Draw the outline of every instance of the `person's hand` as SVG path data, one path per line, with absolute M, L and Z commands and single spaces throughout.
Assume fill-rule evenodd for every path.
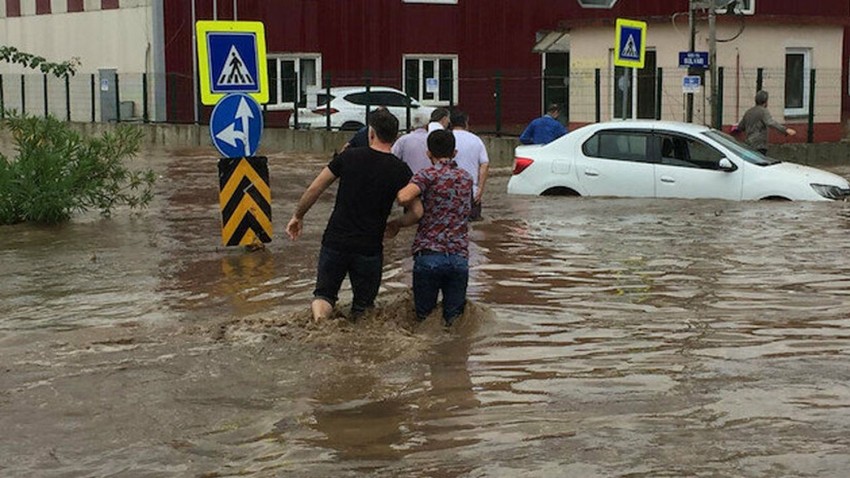
M 474 195 L 473 199 L 476 204 L 480 203 L 483 193 L 483 189 L 479 189 L 477 193 Z
M 288 235 L 291 240 L 297 240 L 300 236 L 302 232 L 303 226 L 303 220 L 293 216 L 290 220 L 287 226 L 286 231 Z
M 795 130 L 791 128 L 786 128 L 786 134 L 789 136 L 793 136 L 796 134 L 796 130 Z
M 401 227 L 399 222 L 396 220 L 392 220 L 387 223 L 384 235 L 384 239 L 390 239 L 394 238 L 398 234 Z

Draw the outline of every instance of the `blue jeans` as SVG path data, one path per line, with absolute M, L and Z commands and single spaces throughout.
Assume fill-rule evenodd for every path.
M 325 300 L 333 306 L 338 299 L 338 294 L 343 280 L 347 274 L 352 285 L 353 297 L 351 308 L 352 315 L 356 316 L 373 306 L 379 289 L 382 273 L 382 254 L 374 255 L 365 255 L 347 252 L 343 252 L 322 246 L 319 256 L 316 287 L 314 291 L 314 298 Z
M 464 313 L 469 274 L 468 259 L 461 255 L 422 251 L 414 255 L 413 282 L 414 304 L 417 317 L 422 321 L 436 308 L 438 292 L 442 291 L 443 303 L 443 315 L 446 325 L 451 325 L 455 319 Z

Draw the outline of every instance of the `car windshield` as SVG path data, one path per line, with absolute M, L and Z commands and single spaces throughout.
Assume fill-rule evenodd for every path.
M 747 145 L 741 142 L 729 135 L 720 131 L 714 130 L 710 130 L 703 134 L 719 143 L 723 146 L 731 151 L 744 160 L 753 164 L 761 166 L 767 166 L 779 163 L 780 161 L 766 156 L 759 152 L 752 149 Z

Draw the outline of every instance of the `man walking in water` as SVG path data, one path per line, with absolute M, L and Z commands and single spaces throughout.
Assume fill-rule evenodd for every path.
M 479 137 L 468 130 L 468 117 L 466 113 L 455 109 L 451 114 L 450 123 L 455 136 L 457 153 L 455 157 L 455 163 L 461 168 L 467 171 L 473 179 L 473 199 L 472 210 L 470 214 L 470 220 L 474 221 L 481 220 L 482 198 L 488 176 L 489 166 L 489 158 L 483 142 Z
M 369 148 L 351 148 L 335 156 L 314 180 L 301 197 L 294 213 L 287 226 L 287 235 L 294 241 L 301 235 L 304 217 L 320 196 L 336 179 L 340 179 L 334 208 L 324 233 L 318 262 L 316 286 L 311 307 L 314 321 L 331 317 L 343 279 L 348 275 L 353 290 L 352 318 L 356 318 L 373 305 L 380 285 L 383 261 L 383 238 L 389 214 L 398 191 L 408 183 L 412 175 L 409 167 L 389 152 L 398 132 L 398 119 L 386 110 L 371 113 L 368 135 Z
M 468 260 L 468 218 L 471 208 L 473 180 L 469 173 L 452 161 L 456 154 L 454 135 L 449 131 L 437 130 L 427 135 L 428 155 L 434 165 L 416 173 L 410 183 L 398 192 L 398 202 L 410 208 L 406 214 L 388 225 L 387 236 L 394 236 L 398 228 L 414 224 L 419 218 L 419 224 L 412 248 L 414 258 L 413 279 L 414 306 L 418 320 L 424 320 L 436 307 L 438 293 L 442 290 L 444 323 L 449 326 L 464 312 L 469 273 Z

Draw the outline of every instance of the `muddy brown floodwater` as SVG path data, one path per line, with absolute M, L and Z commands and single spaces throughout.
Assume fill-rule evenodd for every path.
M 220 246 L 216 159 L 206 150 L 175 153 L 149 152 L 142 158 L 160 174 L 156 203 L 140 215 L 119 211 L 111 220 L 88 214 L 60 227 L 6 226 L 0 235 L 0 477 L 328 476 L 485 477 L 846 477 L 850 465 L 850 204 L 818 203 L 536 198 L 505 195 L 506 175 L 492 178 L 485 203 L 486 220 L 473 226 L 471 293 L 473 304 L 456 328 L 445 332 L 435 319 L 418 325 L 411 320 L 409 230 L 388 244 L 379 310 L 355 325 L 343 319 L 313 325 L 307 316 L 320 237 L 334 197 L 327 193 L 307 217 L 305 236 L 296 244 L 281 235 L 298 196 L 327 159 L 315 155 L 270 156 L 275 237 L 266 250 L 252 253 Z

